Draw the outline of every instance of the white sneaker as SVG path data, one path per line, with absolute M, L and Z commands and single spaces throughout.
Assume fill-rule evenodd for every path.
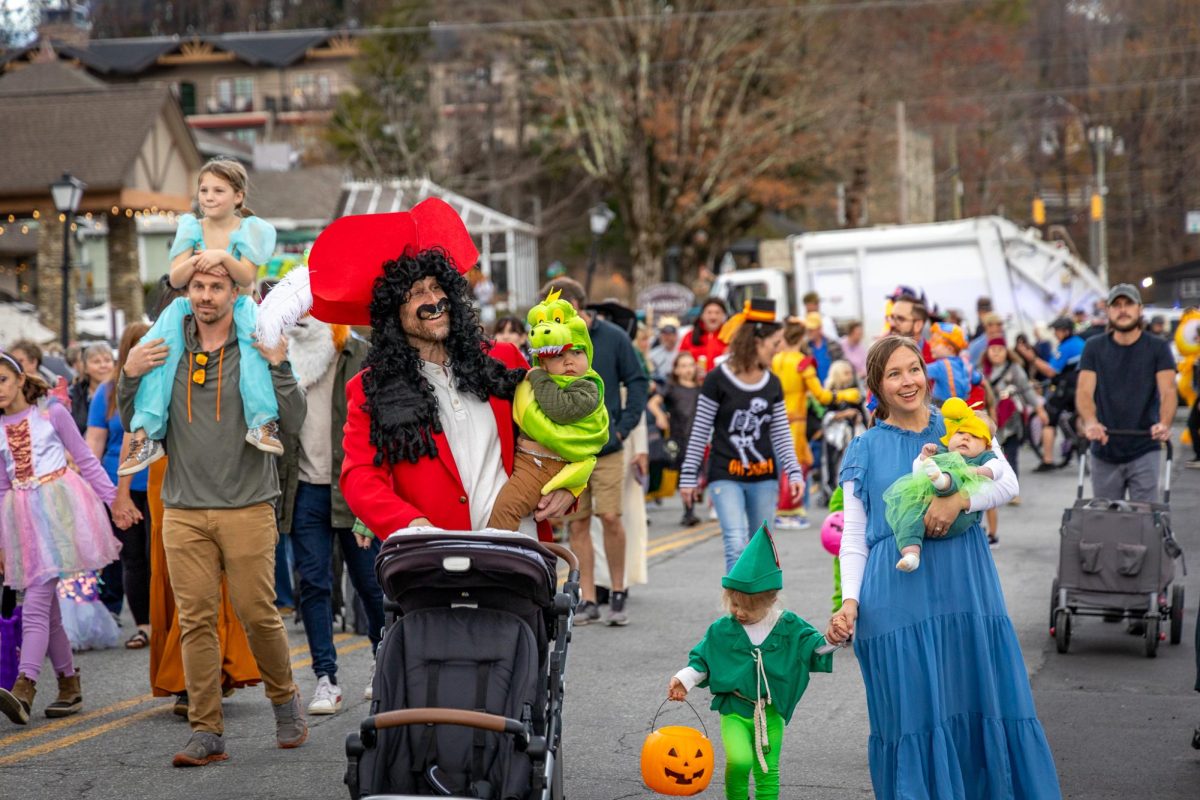
M 332 683 L 327 676 L 321 676 L 318 680 L 316 689 L 307 710 L 309 715 L 334 715 L 341 709 L 342 701 L 342 691 L 340 687 Z
M 365 699 L 369 701 L 373 699 L 373 683 L 375 675 L 376 664 L 376 660 L 373 658 L 363 695 Z

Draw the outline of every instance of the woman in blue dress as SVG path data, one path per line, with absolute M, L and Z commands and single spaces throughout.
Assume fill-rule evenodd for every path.
M 1016 477 L 998 452 L 999 475 L 972 498 L 961 495 L 935 499 L 926 517 L 928 537 L 921 570 L 910 574 L 894 569 L 896 545 L 884 517 L 883 493 L 895 479 L 908 473 L 923 444 L 936 442 L 946 432 L 939 412 L 929 405 L 927 376 L 920 350 L 907 338 L 892 336 L 877 341 L 867 355 L 868 386 L 878 401 L 875 426 L 850 443 L 839 474 L 845 497 L 845 525 L 841 548 L 843 605 L 831 620 L 827 639 L 841 643 L 851 632 L 865 685 L 870 724 L 869 763 L 876 797 L 911 800 L 1052 800 L 1061 797 L 1054 762 L 1035 710 L 1028 678 L 987 542 L 978 524 L 957 537 L 941 538 L 961 511 L 975 512 L 1007 503 L 1017 492 Z

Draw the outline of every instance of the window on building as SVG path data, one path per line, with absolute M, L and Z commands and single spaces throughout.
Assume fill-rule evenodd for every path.
M 1183 299 L 1200 298 L 1200 277 L 1193 279 L 1182 279 L 1180 282 L 1180 297 Z
M 194 115 L 196 112 L 196 88 L 194 83 L 188 82 L 181 82 L 178 86 L 178 95 L 184 115 Z
M 246 76 L 247 77 L 220 78 L 215 81 L 215 98 L 218 111 L 223 113 L 232 112 L 241 112 L 253 110 L 254 90 L 254 78 Z
M 298 108 L 313 107 L 326 107 L 331 100 L 333 92 L 333 85 L 332 76 L 328 73 L 322 72 L 320 73 L 302 73 L 295 76 L 293 84 L 293 105 Z

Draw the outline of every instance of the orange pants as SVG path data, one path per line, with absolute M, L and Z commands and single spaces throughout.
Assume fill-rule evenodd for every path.
M 151 631 L 150 654 L 150 681 L 153 694 L 160 697 L 182 694 L 185 690 L 185 683 L 178 616 L 170 581 L 163 541 L 163 510 L 161 492 L 167 461 L 165 457 L 149 467 L 148 499 L 151 513 L 151 570 L 150 603 Z M 222 657 L 222 688 L 226 690 L 255 685 L 262 681 L 246 635 L 230 601 L 226 579 L 222 577 L 218 624 L 219 645 Z

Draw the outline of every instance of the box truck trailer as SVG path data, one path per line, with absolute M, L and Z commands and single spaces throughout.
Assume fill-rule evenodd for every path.
M 780 317 L 803 312 L 802 298 L 809 290 L 819 293 L 822 313 L 831 316 L 842 329 L 850 320 L 862 320 L 868 341 L 883 333 L 887 299 L 902 285 L 924 293 L 931 307 L 962 310 L 973 326 L 977 299 L 984 296 L 991 298 L 994 311 L 1006 319 L 1010 331 L 1032 332 L 1034 326 L 1083 306 L 1090 311 L 1095 301 L 1106 296 L 1107 289 L 1093 270 L 1062 245 L 1045 242 L 1038 231 L 1023 229 L 1001 217 L 983 217 L 956 221 L 806 233 L 789 237 L 790 261 L 786 268 L 759 268 L 723 273 L 714 284 L 713 293 L 726 299 L 738 310 L 747 297 L 763 296 L 775 299 Z

